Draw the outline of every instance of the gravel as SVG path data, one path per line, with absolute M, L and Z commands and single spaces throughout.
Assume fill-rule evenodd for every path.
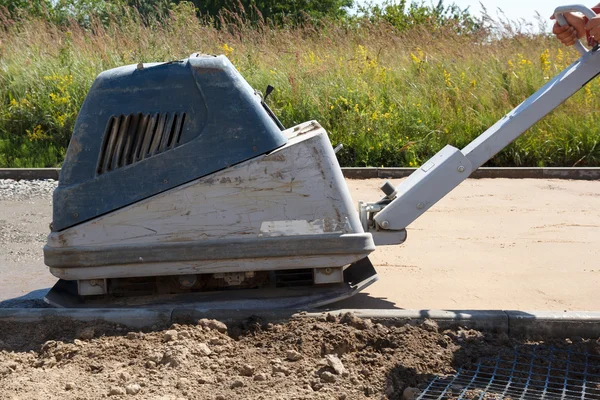
M 16 200 L 21 201 L 36 198 L 40 198 L 51 199 L 53 191 L 57 187 L 58 183 L 56 180 L 49 179 L 45 180 L 23 180 L 17 181 L 9 179 L 0 179 L 0 201 L 5 200 Z

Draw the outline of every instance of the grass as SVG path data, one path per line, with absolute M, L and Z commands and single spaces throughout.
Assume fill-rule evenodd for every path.
M 107 25 L 92 25 L 88 30 L 78 26 L 60 27 L 34 17 L 14 23 L 5 20 L 0 33 L 0 167 L 47 167 L 60 165 L 80 106 L 96 75 L 103 70 L 126 64 L 181 59 L 195 52 L 226 54 L 252 86 L 263 90 L 269 83 L 277 89 L 267 100 L 286 127 L 311 119 L 318 120 L 328 131 L 333 144 L 344 143 L 344 149 L 337 154 L 343 166 L 418 166 L 446 144 L 463 147 L 578 57 L 574 49 L 561 47 L 555 39 L 547 36 L 517 35 L 489 40 L 442 30 L 431 32 L 417 27 L 400 33 L 383 23 L 351 27 L 335 24 L 317 29 L 313 27 L 274 28 L 267 25 L 251 26 L 239 21 L 219 30 L 199 21 L 190 9 L 180 6 L 165 23 L 141 24 L 135 15 L 122 15 Z M 491 166 L 600 166 L 599 80 L 595 80 L 485 165 Z

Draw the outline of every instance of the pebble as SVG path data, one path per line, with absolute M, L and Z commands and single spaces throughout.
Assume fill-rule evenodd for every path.
M 208 376 L 200 376 L 197 378 L 197 382 L 200 384 L 214 383 L 214 379 Z
M 323 382 L 332 383 L 336 381 L 336 376 L 330 372 L 329 371 L 325 371 L 321 373 L 320 377 Z
M 183 338 L 190 338 L 191 335 L 190 334 L 188 331 L 183 331 L 178 333 L 178 337 Z
M 233 389 L 237 388 L 242 387 L 244 386 L 244 382 L 240 380 L 236 380 L 231 383 L 230 388 Z
M 334 370 L 336 374 L 341 375 L 345 373 L 346 371 L 344 366 L 340 359 L 336 355 L 332 354 L 329 354 L 325 356 L 328 365 Z
M 173 341 L 177 340 L 178 336 L 178 332 L 175 330 L 169 330 L 165 332 L 164 331 L 163 338 L 166 341 Z
M 254 381 L 266 381 L 267 379 L 267 375 L 263 373 L 259 373 L 254 376 Z
M 65 385 L 65 390 L 73 390 L 75 387 L 74 383 L 70 382 L 67 382 Z
M 131 340 L 143 338 L 143 333 L 139 332 L 128 332 L 126 336 L 128 340 L 129 339 Z
M 148 359 L 156 365 L 156 364 L 160 363 L 163 357 L 163 353 L 158 352 L 154 352 L 149 355 Z
M 208 328 L 211 329 L 216 330 L 221 333 L 226 333 L 227 331 L 227 325 L 217 320 L 203 318 L 198 321 L 198 325 L 200 325 L 204 328 Z
M 213 345 L 223 345 L 227 343 L 227 342 L 224 338 L 220 337 L 212 337 L 209 341 L 210 344 Z
M 436 321 L 431 319 L 426 319 L 422 322 L 421 327 L 424 329 L 431 332 L 438 332 L 438 325 Z
M 123 371 L 118 374 L 118 378 L 123 381 L 129 381 L 131 378 L 131 376 L 126 372 Z
M 130 395 L 134 395 L 138 393 L 141 389 L 140 385 L 136 384 L 130 384 L 125 387 L 125 389 L 126 393 Z
M 201 353 L 206 356 L 207 356 L 213 353 L 212 352 L 208 346 L 208 345 L 204 343 L 199 343 L 201 344 L 198 344 L 197 348 L 199 351 Z
M 402 400 L 415 400 L 421 394 L 421 390 L 417 388 L 413 387 L 407 387 L 403 392 L 401 399 Z
M 94 329 L 90 327 L 86 327 L 80 331 L 78 337 L 82 340 L 90 340 L 94 337 L 95 333 Z
M 323 388 L 323 384 L 319 382 L 314 382 L 310 385 L 313 391 L 318 391 Z M 335 376 L 334 377 L 335 379 Z
M 179 390 L 187 388 L 189 386 L 190 382 L 187 378 L 180 378 L 177 383 L 176 386 L 176 388 L 181 389 Z
M 301 359 L 302 357 L 301 353 L 298 352 L 298 351 L 290 349 L 291 350 L 287 350 L 286 355 L 286 359 L 290 361 L 297 361 Z
M 109 396 L 121 396 L 126 394 L 126 390 L 124 388 L 120 387 L 112 387 L 109 392 Z
M 171 367 L 176 367 L 180 365 L 181 364 L 181 360 L 179 354 L 174 351 L 167 351 L 164 355 L 161 361 L 161 364 L 163 364 L 167 365 Z
M 48 340 L 50 341 L 47 341 L 43 344 L 42 345 L 40 349 L 41 352 L 46 352 L 57 347 L 58 345 L 58 343 L 57 342 L 53 340 Z
M 343 314 L 339 321 L 340 325 L 341 324 L 349 325 L 355 328 L 361 330 L 368 329 L 372 328 L 372 321 L 369 319 L 363 319 L 356 317 L 352 312 L 348 312 Z
M 275 364 L 272 366 L 272 370 L 273 374 L 280 373 L 278 372 L 285 374 L 283 375 L 287 376 L 291 374 L 291 370 L 285 366 L 280 364 Z
M 240 374 L 243 376 L 250 376 L 254 375 L 255 369 L 257 369 L 253 366 L 249 364 L 243 364 L 240 368 Z

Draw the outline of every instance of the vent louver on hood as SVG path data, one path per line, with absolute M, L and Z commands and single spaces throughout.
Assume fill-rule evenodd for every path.
M 145 114 L 134 114 L 114 116 L 109 119 L 106 128 L 97 168 L 97 174 L 100 175 L 135 163 L 174 148 L 181 144 L 181 135 L 186 115 L 185 113 L 167 113 Z

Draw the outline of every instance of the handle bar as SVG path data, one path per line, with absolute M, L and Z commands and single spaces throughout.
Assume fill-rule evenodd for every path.
M 578 4 L 580 5 L 570 5 L 557 7 L 554 12 L 554 15 L 559 25 L 562 26 L 569 25 L 565 17 L 564 18 L 564 13 L 569 12 L 581 12 L 589 19 L 596 17 L 596 13 L 588 7 Z M 582 56 L 586 54 L 590 50 L 587 50 L 581 42 L 582 41 L 577 40 L 574 45 L 577 50 Z

